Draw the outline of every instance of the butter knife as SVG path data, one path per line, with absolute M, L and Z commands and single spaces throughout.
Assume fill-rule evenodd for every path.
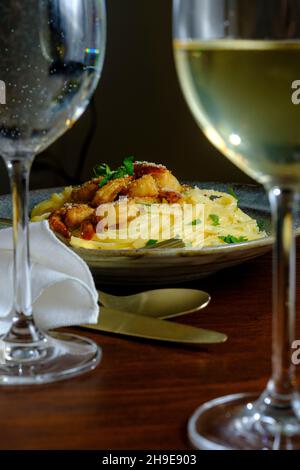
M 101 311 L 98 324 L 92 325 L 82 325 L 83 328 L 93 329 L 99 331 L 153 340 L 189 344 L 205 344 L 222 343 L 227 340 L 227 336 L 221 333 L 176 323 L 120 311 L 108 308 L 101 307 Z

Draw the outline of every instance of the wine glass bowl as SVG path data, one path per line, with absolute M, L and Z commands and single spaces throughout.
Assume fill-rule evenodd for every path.
M 238 167 L 264 185 L 268 193 L 272 210 L 274 231 L 276 237 L 273 266 L 273 335 L 272 376 L 265 391 L 259 396 L 251 397 L 247 394 L 219 398 L 200 407 L 189 421 L 188 431 L 191 441 L 196 447 L 215 450 L 238 449 L 300 449 L 300 436 L 299 395 L 295 386 L 295 366 L 292 361 L 292 347 L 295 337 L 295 237 L 293 220 L 300 186 L 300 135 L 298 131 L 300 107 L 296 106 L 292 97 L 296 80 L 300 75 L 300 2 L 296 0 L 174 0 L 174 52 L 179 79 L 187 102 L 198 124 L 210 141 Z
M 1 27 L 0 44 L 2 52 L 1 77 L 6 86 L 7 102 L 0 109 L 0 133 L 1 155 L 7 159 L 16 154 L 36 154 L 41 152 L 59 137 L 77 121 L 86 108 L 99 80 L 103 64 L 105 47 L 105 12 L 102 0 L 94 0 L 90 2 L 82 0 L 69 1 L 65 0 L 28 0 L 25 12 L 19 1 L 7 3 L 0 8 Z
M 176 29 L 174 47 L 177 68 L 184 95 L 197 122 L 209 140 L 238 167 L 262 184 L 273 184 L 277 181 L 293 188 L 299 188 L 300 172 L 300 136 L 298 130 L 299 108 L 292 103 L 292 84 L 299 75 L 300 43 L 300 28 L 291 28 L 289 23 L 285 27 L 275 25 L 277 33 L 272 35 L 272 23 L 275 15 L 271 15 L 270 2 L 266 1 L 247 3 L 243 0 L 225 2 L 189 0 L 185 2 L 175 1 Z M 286 2 L 293 3 L 292 19 L 299 11 L 299 2 Z M 195 11 L 193 15 L 188 16 L 188 11 Z M 282 7 L 284 2 L 274 1 Z
M 73 335 L 43 332 L 35 325 L 31 294 L 30 263 L 28 228 L 28 186 L 31 163 L 35 157 L 75 124 L 85 110 L 100 78 L 104 57 L 106 38 L 105 0 L 27 0 L 25 9 L 22 0 L 11 2 L 2 2 L 0 8 L 0 44 L 1 56 L 0 77 L 5 86 L 6 102 L 0 106 L 0 142 L 1 154 L 7 167 L 11 181 L 13 209 L 14 265 L 14 297 L 12 311 L 13 321 L 7 334 L 0 339 L 0 385 L 38 384 L 67 378 L 92 369 L 98 364 L 101 356 L 101 349 L 90 340 Z

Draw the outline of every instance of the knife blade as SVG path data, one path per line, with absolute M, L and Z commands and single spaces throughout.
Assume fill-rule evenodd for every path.
M 147 317 L 102 307 L 98 323 L 94 325 L 81 325 L 85 328 L 106 332 L 134 337 L 160 341 L 164 341 L 176 343 L 193 344 L 205 344 L 222 343 L 227 340 L 227 336 L 221 333 L 209 330 L 189 326 L 181 324 L 153 318 Z

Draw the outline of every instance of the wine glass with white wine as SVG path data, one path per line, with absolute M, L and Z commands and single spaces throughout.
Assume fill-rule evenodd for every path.
M 294 212 L 300 187 L 300 107 L 295 104 L 295 88 L 300 77 L 300 0 L 182 0 L 174 0 L 174 49 L 178 73 L 185 97 L 197 122 L 209 140 L 228 158 L 242 170 L 264 185 L 268 193 L 272 209 L 274 229 L 276 237 L 273 268 L 273 333 L 272 376 L 264 392 L 260 395 L 242 394 L 219 398 L 201 406 L 190 419 L 188 427 L 189 436 L 194 446 L 203 449 L 221 450 L 242 449 L 300 449 L 300 406 L 299 395 L 295 386 L 295 366 L 292 360 L 295 335 L 295 253 Z
M 0 119 L 0 153 L 8 169 L 11 181 L 13 208 L 14 264 L 14 285 L 13 320 L 8 333 L 0 338 L 0 385 L 38 384 L 67 378 L 94 368 L 100 360 L 101 352 L 97 345 L 89 340 L 75 335 L 43 332 L 35 325 L 31 294 L 30 265 L 28 227 L 28 185 L 30 169 L 34 156 L 43 151 L 73 125 L 85 110 L 100 78 L 104 56 L 106 36 L 105 0 L 15 0 L 0 3 L 0 47 L 1 55 L 0 70 L 1 90 Z

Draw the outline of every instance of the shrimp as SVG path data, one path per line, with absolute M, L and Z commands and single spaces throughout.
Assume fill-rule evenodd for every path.
M 67 203 L 60 209 L 53 212 L 49 217 L 49 224 L 51 229 L 57 233 L 70 240 L 71 234 L 70 230 L 80 227 L 83 221 L 90 218 L 94 215 L 95 211 L 94 209 L 85 204 L 73 204 Z
M 96 193 L 99 188 L 99 182 L 100 182 L 102 178 L 96 178 L 94 179 L 89 181 L 80 186 L 74 188 L 71 195 L 71 200 L 76 203 L 87 203 L 91 201 L 94 197 Z
M 168 170 L 167 169 L 163 171 L 163 172 L 155 174 L 152 175 L 157 185 L 160 190 L 170 190 L 174 191 L 181 192 L 182 188 L 179 182 L 175 176 Z
M 127 190 L 127 194 L 128 196 L 133 198 L 140 197 L 154 197 L 158 196 L 158 188 L 152 175 L 148 174 L 149 175 L 145 175 L 138 179 L 134 181 L 128 186 Z
M 64 220 L 65 223 L 68 228 L 73 229 L 78 228 L 84 220 L 91 217 L 95 212 L 95 210 L 87 205 L 88 204 L 73 204 L 71 205 L 66 205 L 66 211 L 65 215 Z
M 94 197 L 91 203 L 94 207 L 98 206 L 105 203 L 113 202 L 122 191 L 126 190 L 128 184 L 132 181 L 132 177 L 123 177 L 125 178 L 120 178 L 110 181 L 105 185 L 101 188 L 99 188 Z
M 49 224 L 51 229 L 55 232 L 61 235 L 66 239 L 70 239 L 71 235 L 70 231 L 68 229 L 63 220 L 64 212 L 62 209 L 61 209 L 54 211 L 49 217 Z
M 163 172 L 167 169 L 166 168 L 165 166 L 147 162 L 135 162 L 134 165 L 134 173 L 136 178 L 139 178 L 145 175 L 150 174 L 158 174 Z

